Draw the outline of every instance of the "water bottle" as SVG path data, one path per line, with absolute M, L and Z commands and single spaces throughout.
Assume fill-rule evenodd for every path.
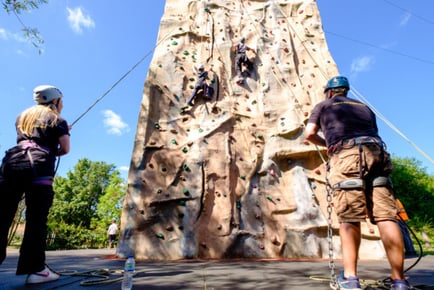
M 130 255 L 127 259 L 125 263 L 124 269 L 124 273 L 122 283 L 121 289 L 124 290 L 131 290 L 133 286 L 133 277 L 135 269 L 135 261 L 134 256 Z

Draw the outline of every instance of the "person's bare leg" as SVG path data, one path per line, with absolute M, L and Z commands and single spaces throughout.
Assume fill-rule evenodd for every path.
M 342 255 L 344 271 L 344 277 L 357 276 L 357 266 L 358 254 L 361 238 L 360 223 L 340 223 L 340 235 L 342 251 Z
M 405 279 L 403 271 L 404 263 L 404 245 L 401 231 L 398 224 L 395 221 L 388 220 L 384 221 L 376 222 L 379 229 L 381 239 L 383 243 L 391 269 L 391 279 L 397 279 L 403 280 Z

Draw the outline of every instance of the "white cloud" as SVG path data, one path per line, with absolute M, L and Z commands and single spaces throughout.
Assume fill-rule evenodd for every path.
M 130 131 L 130 129 L 127 123 L 123 122 L 121 117 L 112 111 L 110 110 L 105 110 L 104 112 L 103 110 L 104 120 L 104 127 L 108 129 L 107 130 L 108 134 L 114 135 L 118 135 L 118 136 L 122 135 L 122 134 Z
M 411 14 L 407 12 L 407 13 L 404 14 L 401 18 L 399 26 L 406 26 L 409 21 L 411 17 Z
M 68 21 L 71 28 L 72 28 L 74 32 L 78 33 L 82 33 L 84 27 L 85 28 L 93 28 L 95 27 L 95 23 L 92 18 L 88 15 L 85 15 L 80 7 L 75 8 L 71 8 L 67 7 L 68 15 Z
M 7 31 L 3 28 L 0 28 L 0 39 L 6 40 L 8 39 L 8 35 Z
M 359 57 L 354 60 L 353 61 L 351 65 L 351 72 L 354 73 L 362 72 L 370 70 L 373 63 L 374 63 L 374 59 L 372 57 L 368 56 L 361 56 L 363 57 Z
M 119 169 L 120 171 L 124 171 L 128 172 L 129 168 L 129 166 L 120 166 Z

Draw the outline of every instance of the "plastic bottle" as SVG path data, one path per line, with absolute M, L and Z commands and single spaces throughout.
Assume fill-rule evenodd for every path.
M 124 272 L 121 289 L 124 290 L 131 290 L 133 286 L 133 277 L 135 270 L 135 261 L 134 256 L 130 255 L 132 256 L 128 256 L 127 260 L 126 260 L 124 268 Z

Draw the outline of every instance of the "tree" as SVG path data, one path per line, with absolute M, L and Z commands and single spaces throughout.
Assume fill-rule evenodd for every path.
M 68 172 L 66 178 L 60 177 L 56 177 L 54 183 L 55 197 L 50 212 L 48 224 L 52 234 L 52 239 L 48 244 L 55 248 L 71 248 L 94 247 L 101 246 L 105 238 L 105 223 L 112 218 L 119 218 L 121 201 L 125 190 L 125 185 L 114 165 L 101 162 L 94 162 L 85 158 L 78 161 L 73 170 Z M 103 229 L 99 228 L 104 225 Z
M 42 46 L 44 41 L 40 35 L 38 30 L 34 28 L 31 28 L 25 25 L 20 16 L 21 12 L 28 12 L 35 9 L 38 9 L 40 4 L 44 4 L 48 2 L 48 0 L 25 0 L 21 1 L 11 0 L 2 0 L 3 9 L 9 14 L 14 14 L 21 25 L 22 26 L 22 30 L 28 40 L 38 49 L 40 54 L 42 51 Z
M 434 221 L 432 214 L 434 210 L 434 176 L 427 175 L 425 168 L 421 168 L 421 162 L 413 158 L 392 158 L 394 169 L 391 176 L 396 196 L 398 198 L 402 201 L 410 218 L 414 217 L 418 219 L 423 220 L 429 223 L 433 223 Z

